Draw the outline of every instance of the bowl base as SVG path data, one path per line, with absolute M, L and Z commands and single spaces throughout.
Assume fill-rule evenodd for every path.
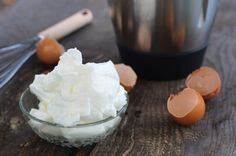
M 166 55 L 154 55 L 154 54 L 135 51 L 131 49 L 125 47 L 118 44 L 118 46 L 120 53 L 121 58 L 124 63 L 131 66 L 135 71 L 140 78 L 152 80 L 174 80 L 184 78 L 190 73 L 201 66 L 205 53 L 207 47 L 205 47 L 199 50 L 191 52 L 185 52 L 180 54 Z

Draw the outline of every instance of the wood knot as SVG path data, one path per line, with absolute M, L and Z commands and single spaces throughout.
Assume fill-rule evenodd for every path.
M 134 113 L 135 117 L 139 118 L 142 112 L 139 110 L 135 111 L 135 115 Z

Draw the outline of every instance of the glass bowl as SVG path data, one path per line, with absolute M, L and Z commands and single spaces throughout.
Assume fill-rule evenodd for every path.
M 19 105 L 24 117 L 34 132 L 43 139 L 55 144 L 63 146 L 72 147 L 79 147 L 93 144 L 98 142 L 104 139 L 114 131 L 118 126 L 121 120 L 124 115 L 128 105 L 128 95 L 126 95 L 127 99 L 127 104 L 122 107 L 117 113 L 117 117 L 110 117 L 96 122 L 83 124 L 79 124 L 74 126 L 64 126 L 57 124 L 41 120 L 33 116 L 29 113 L 32 108 L 38 108 L 39 101 L 36 96 L 31 93 L 29 89 L 26 89 L 21 96 L 20 100 Z

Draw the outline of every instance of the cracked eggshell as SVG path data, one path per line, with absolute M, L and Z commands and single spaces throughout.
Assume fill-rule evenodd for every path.
M 136 84 L 137 80 L 137 76 L 133 69 L 129 66 L 124 64 L 116 64 L 115 67 L 118 73 L 120 80 L 121 85 L 125 88 L 125 90 L 129 92 L 129 91 L 133 89 Z
M 196 91 L 190 88 L 186 88 L 180 92 L 176 95 L 172 95 L 168 98 L 167 105 L 167 109 L 170 115 L 178 124 L 185 125 L 191 125 L 197 122 L 201 119 L 202 119 L 205 113 L 205 103 L 201 95 Z
M 213 68 L 207 67 L 202 67 L 192 72 L 187 78 L 185 82 L 186 86 L 195 90 L 201 94 L 206 101 L 211 99 L 215 97 L 219 94 L 221 87 L 221 80 L 219 75 Z

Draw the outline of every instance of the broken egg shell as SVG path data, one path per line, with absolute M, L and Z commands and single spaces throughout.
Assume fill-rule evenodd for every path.
M 201 94 L 205 101 L 206 99 L 206 101 L 210 100 L 218 95 L 221 89 L 221 80 L 219 75 L 213 68 L 207 67 L 202 67 L 192 72 L 187 78 L 185 82 L 186 86 L 195 90 Z M 200 85 L 204 87 L 199 87 Z M 201 80 L 199 79 L 200 77 L 201 79 Z
M 220 86 L 218 89 L 217 89 L 213 92 L 207 95 L 203 96 L 203 99 L 206 101 L 208 101 L 214 98 L 219 95 L 221 88 Z
M 118 73 L 120 80 L 120 84 L 124 87 L 127 92 L 128 90 L 128 92 L 132 90 L 136 84 L 137 80 L 137 76 L 133 69 L 129 66 L 124 64 L 115 64 L 115 67 Z
M 180 94 L 175 95 L 171 95 L 168 99 L 167 104 L 167 109 L 171 117 L 179 124 L 184 125 L 186 126 L 191 125 L 197 122 L 201 119 L 202 119 L 205 113 L 205 103 L 202 97 L 199 93 L 194 90 L 190 88 L 186 88 L 179 93 Z M 179 113 L 175 112 L 177 110 L 177 106 L 182 108 L 178 108 L 178 109 L 182 109 L 184 110 L 186 106 L 186 105 L 191 104 L 191 110 L 188 110 L 188 112 L 182 112 L 182 115 L 179 115 Z M 173 99 L 177 97 L 182 99 L 180 100 L 184 102 L 180 105 L 173 103 Z M 192 96 L 187 97 L 189 95 L 183 94 L 180 93 L 182 92 L 191 92 Z M 187 98 L 191 98 L 191 99 L 187 101 L 191 101 L 191 103 L 184 103 L 186 99 Z M 192 100 L 192 97 L 196 98 L 198 100 Z M 171 107 L 172 104 L 172 109 Z M 175 106 L 176 108 L 174 108 Z

